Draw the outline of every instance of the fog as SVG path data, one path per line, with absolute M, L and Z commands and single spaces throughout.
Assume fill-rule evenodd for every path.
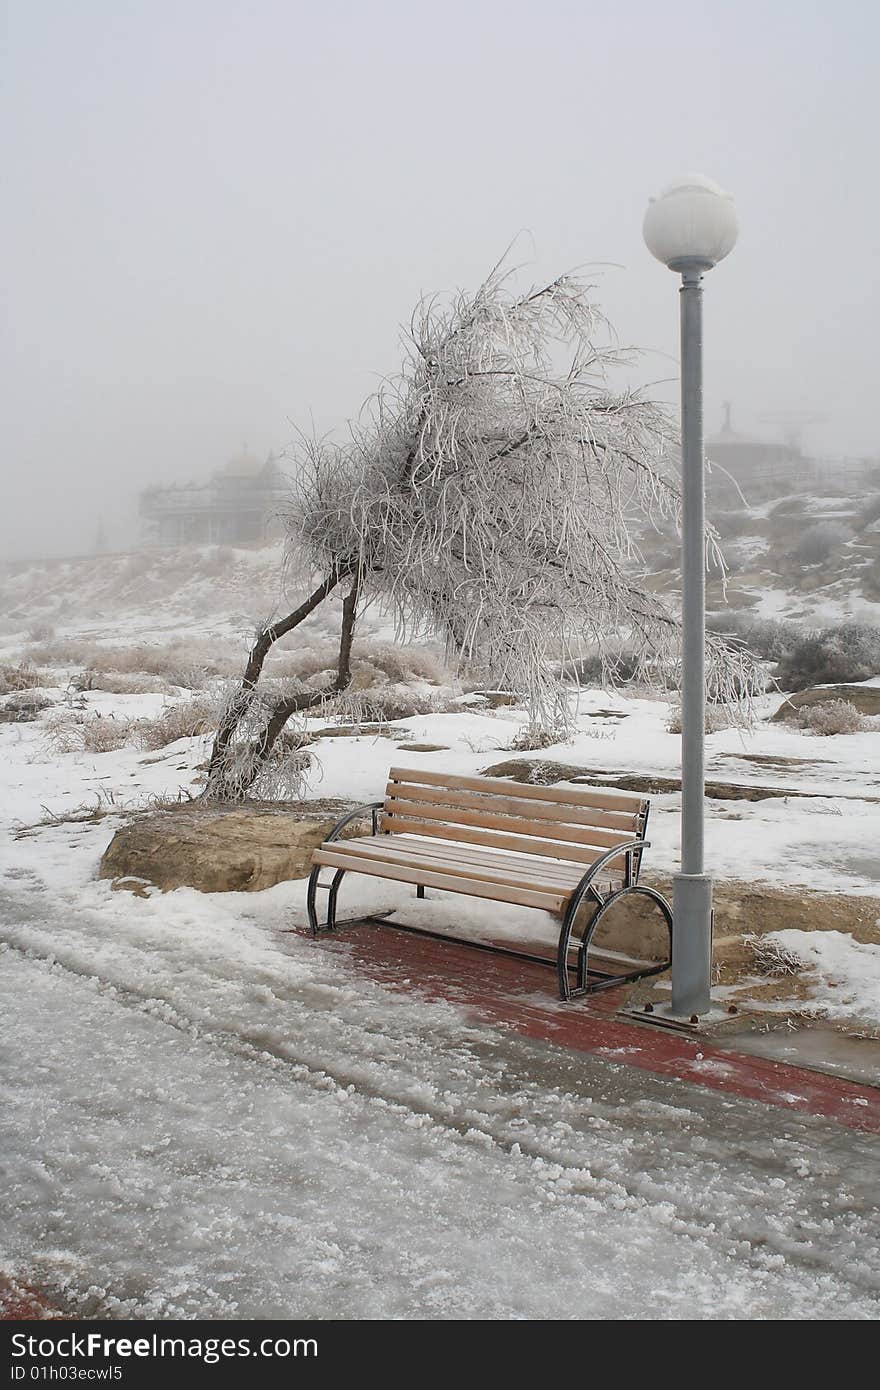
M 259 455 L 285 446 L 296 424 L 322 431 L 344 422 L 399 360 L 399 330 L 421 292 L 475 286 L 509 243 L 526 280 L 602 261 L 600 300 L 623 341 L 646 349 L 638 375 L 673 401 L 677 343 L 676 279 L 646 252 L 640 233 L 646 199 L 681 171 L 701 170 L 735 193 L 742 228 L 738 248 L 706 281 L 706 423 L 718 429 L 723 399 L 734 402 L 734 427 L 780 438 L 765 412 L 795 410 L 825 417 L 805 428 L 804 445 L 817 454 L 880 454 L 876 400 L 877 240 L 878 10 L 864 3 L 688 3 L 447 0 L 445 4 L 207 0 L 14 0 L 4 6 L 3 74 L 4 482 L 0 551 L 6 557 L 89 550 L 101 516 L 112 547 L 132 539 L 137 490 L 148 482 L 205 477 L 244 445 Z

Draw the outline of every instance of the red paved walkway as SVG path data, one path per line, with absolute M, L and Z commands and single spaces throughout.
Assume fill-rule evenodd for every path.
M 0 1320 L 7 1321 L 57 1320 L 66 1318 L 44 1295 L 29 1285 L 18 1282 L 0 1272 Z
M 736 1052 L 734 1039 L 712 1042 L 623 1021 L 613 1016 L 622 1003 L 622 991 L 613 990 L 565 1004 L 555 997 L 555 973 L 539 966 L 375 924 L 345 926 L 334 940 L 344 943 L 365 973 L 393 988 L 419 992 L 464 1006 L 482 1021 L 573 1050 L 594 1054 L 612 1061 L 769 1103 L 786 1109 L 822 1115 L 856 1130 L 880 1133 L 880 1089 L 782 1063 Z

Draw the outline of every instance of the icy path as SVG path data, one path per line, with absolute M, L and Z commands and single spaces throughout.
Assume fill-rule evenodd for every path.
M 87 906 L 76 889 L 47 918 L 45 893 L 23 882 L 3 894 L 2 921 L 4 1225 L 0 1264 L 50 1290 L 73 1310 L 135 1316 L 395 1318 L 875 1317 L 880 1309 L 880 1244 L 874 1193 L 878 1142 L 868 1136 L 466 1025 L 455 1008 L 394 994 L 358 976 L 344 951 L 281 934 L 297 886 L 274 889 L 251 918 L 239 894 L 207 899 L 185 892 L 143 902 L 96 887 Z

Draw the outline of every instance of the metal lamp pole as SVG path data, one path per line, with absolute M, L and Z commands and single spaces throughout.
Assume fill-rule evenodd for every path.
M 712 944 L 712 881 L 704 867 L 705 733 L 705 503 L 702 385 L 702 275 L 732 250 L 738 229 L 732 201 L 717 185 L 700 176 L 687 176 L 669 187 L 649 205 L 643 229 L 650 252 L 680 275 L 682 498 L 682 542 L 681 551 L 683 639 L 681 681 L 682 739 L 681 866 L 673 881 L 672 1014 L 688 1017 L 705 1013 L 710 1007 Z

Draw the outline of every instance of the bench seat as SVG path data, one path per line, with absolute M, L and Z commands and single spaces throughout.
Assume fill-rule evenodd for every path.
M 493 852 L 450 841 L 427 840 L 408 835 L 380 836 L 339 841 L 321 846 L 314 854 L 314 863 L 430 887 L 544 909 L 559 915 L 583 877 L 583 867 L 552 860 L 537 861 L 528 854 L 512 852 Z M 598 880 L 604 887 L 622 886 L 623 877 L 609 874 Z

